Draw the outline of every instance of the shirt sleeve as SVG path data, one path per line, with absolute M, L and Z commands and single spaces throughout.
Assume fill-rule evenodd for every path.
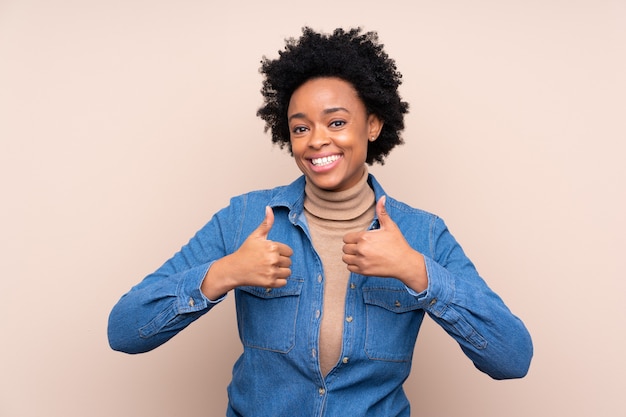
M 533 347 L 530 335 L 522 321 L 512 313 L 499 296 L 485 283 L 441 219 L 436 219 L 431 232 L 431 254 L 424 254 L 429 283 L 426 290 L 418 294 L 409 288 L 409 292 L 418 298 L 423 309 L 451 336 L 458 342 L 462 350 L 473 362 L 478 369 L 496 379 L 522 378 L 528 371 L 533 353 Z
M 217 300 L 209 300 L 200 289 L 205 276 L 214 261 L 226 255 L 228 250 L 224 237 L 228 235 L 232 222 L 227 222 L 226 208 L 213 217 L 181 250 L 154 272 L 146 277 L 123 296 L 113 308 L 109 316 L 108 329 L 109 343 L 112 349 L 128 353 L 140 353 L 149 351 L 163 344 L 224 299 L 226 294 Z

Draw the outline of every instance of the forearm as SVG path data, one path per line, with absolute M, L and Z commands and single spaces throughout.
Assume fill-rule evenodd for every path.
M 202 265 L 179 273 L 168 275 L 158 271 L 145 279 L 121 298 L 111 311 L 108 324 L 108 335 L 110 346 L 115 350 L 130 353 L 140 353 L 149 351 L 164 343 L 213 307 L 221 299 L 211 302 L 201 293 L 200 286 L 209 265 Z
M 403 259 L 406 261 L 396 263 L 399 270 L 395 277 L 404 283 L 404 285 L 412 290 L 416 293 L 420 293 L 424 291 L 428 288 L 428 275 L 424 256 L 416 250 L 411 249 Z
M 427 257 L 427 267 L 429 275 L 429 288 L 422 295 L 426 312 L 458 342 L 464 352 L 473 362 L 478 369 L 496 379 L 520 378 L 527 374 L 533 352 L 531 337 L 521 320 L 511 313 L 500 297 L 491 290 L 477 274 L 455 275 Z
M 235 255 L 231 254 L 213 262 L 212 264 L 206 273 L 201 285 L 201 292 L 210 300 L 217 300 L 221 298 L 230 291 L 238 286 L 236 278 L 239 276 L 240 272 L 237 267 L 238 262 L 235 258 Z

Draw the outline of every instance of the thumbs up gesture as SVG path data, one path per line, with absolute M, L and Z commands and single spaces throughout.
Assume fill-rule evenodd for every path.
M 288 245 L 267 239 L 274 222 L 274 215 L 271 207 L 266 207 L 265 217 L 263 221 L 248 237 L 237 251 L 214 262 L 208 272 L 202 285 L 202 290 L 208 298 L 214 300 L 234 288 L 240 286 L 258 286 L 270 288 L 285 286 L 288 278 L 291 274 L 290 270 L 292 250 Z
M 291 248 L 285 244 L 278 242 L 268 240 L 268 235 L 274 223 L 274 215 L 271 207 L 266 207 L 266 216 L 262 223 L 248 237 L 241 246 L 235 253 L 238 259 L 240 280 L 239 285 L 250 285 L 268 287 L 278 287 L 286 285 L 286 278 L 290 276 L 291 256 L 293 252 Z
M 420 292 L 426 289 L 428 284 L 428 279 L 423 256 L 409 245 L 398 226 L 391 218 L 385 208 L 386 197 L 382 196 L 376 204 L 376 211 L 380 226 L 380 229 L 349 233 L 344 236 L 343 259 L 350 271 L 363 275 L 396 278 L 414 290 Z

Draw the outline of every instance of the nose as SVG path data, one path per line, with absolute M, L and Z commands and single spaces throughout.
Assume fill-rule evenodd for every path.
M 327 133 L 322 129 L 314 129 L 311 133 L 309 139 L 308 146 L 314 149 L 319 149 L 326 145 L 330 144 L 330 138 Z

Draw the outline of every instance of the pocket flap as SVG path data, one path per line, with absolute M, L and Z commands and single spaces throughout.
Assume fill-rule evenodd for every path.
M 419 304 L 417 299 L 404 288 L 384 288 L 377 287 L 373 288 L 363 288 L 363 297 L 366 304 L 378 306 L 395 313 L 402 313 L 419 309 Z
M 299 296 L 302 290 L 303 279 L 293 278 L 295 277 L 288 277 L 286 286 L 275 288 L 271 288 L 252 286 L 245 286 L 239 287 L 240 290 L 260 298 L 268 299 L 289 296 Z

